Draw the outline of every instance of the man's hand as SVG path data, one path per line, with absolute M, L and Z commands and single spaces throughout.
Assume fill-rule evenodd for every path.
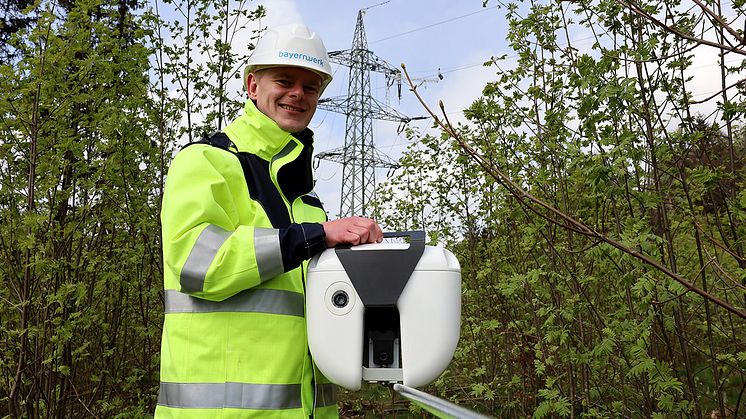
M 326 236 L 326 243 L 327 247 L 333 247 L 339 244 L 348 244 L 355 245 L 368 243 L 381 242 L 383 239 L 383 234 L 379 225 L 372 219 L 361 217 L 348 217 L 322 223 Z

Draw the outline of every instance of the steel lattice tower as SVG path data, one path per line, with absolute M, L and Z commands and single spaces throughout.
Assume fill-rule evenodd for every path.
M 343 217 L 357 215 L 371 216 L 370 202 L 375 198 L 375 168 L 398 168 L 397 163 L 375 148 L 373 139 L 372 124 L 373 119 L 393 121 L 404 123 L 417 118 L 409 118 L 381 103 L 371 96 L 370 79 L 370 72 L 384 73 L 390 86 L 397 81 L 399 94 L 401 90 L 401 72 L 369 51 L 363 23 L 364 8 L 358 14 L 353 41 L 351 49 L 329 52 L 330 61 L 350 67 L 348 96 L 327 98 L 320 101 L 318 108 L 346 115 L 345 145 L 341 148 L 319 153 L 316 158 L 343 164 L 340 212 L 339 216 Z

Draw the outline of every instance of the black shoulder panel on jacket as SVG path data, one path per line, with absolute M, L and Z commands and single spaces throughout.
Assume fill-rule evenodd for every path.
M 217 131 L 210 134 L 204 133 L 203 134 L 200 140 L 195 141 L 188 143 L 181 148 L 182 150 L 192 145 L 199 144 L 206 144 L 215 146 L 226 150 L 231 152 L 230 148 L 235 146 L 226 134 L 221 131 Z
M 233 143 L 225 133 L 221 131 L 216 131 L 209 135 L 205 134 L 201 141 L 205 141 L 215 146 L 228 150 L 232 147 L 236 148 Z

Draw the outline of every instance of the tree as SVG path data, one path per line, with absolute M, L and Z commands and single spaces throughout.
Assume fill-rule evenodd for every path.
M 167 0 L 162 3 L 156 0 L 153 9 L 148 14 L 148 25 L 152 30 L 152 44 L 154 48 L 154 70 L 162 97 L 168 91 L 176 94 L 170 96 L 176 100 L 183 116 L 179 129 L 178 137 L 186 135 L 186 143 L 198 140 L 202 134 L 222 129 L 227 122 L 236 117 L 246 98 L 231 92 L 231 87 L 241 86 L 242 70 L 260 30 L 249 30 L 250 23 L 264 16 L 265 10 L 262 5 L 253 10 L 247 7 L 247 0 L 232 1 L 228 0 Z M 164 18 L 174 14 L 176 18 Z
M 419 214 L 442 211 L 460 216 L 446 227 L 428 220 L 418 223 L 459 253 L 464 281 L 462 340 L 452 368 L 434 387 L 443 394 L 499 416 L 659 416 L 671 414 L 737 416 L 743 413 L 744 367 L 743 326 L 743 174 L 737 151 L 743 146 L 731 124 L 744 110 L 730 95 L 740 84 L 727 82 L 729 70 L 722 62 L 721 113 L 697 118 L 687 72 L 696 45 L 741 53 L 727 37 L 739 37 L 717 13 L 697 3 L 706 20 L 670 1 L 639 3 L 600 1 L 550 4 L 515 2 L 504 6 L 516 65 L 504 66 L 500 57 L 491 61 L 498 75 L 465 112 L 470 124 L 451 128 L 442 115 L 443 135 L 459 140 L 444 147 L 443 139 L 425 135 L 404 155 L 405 169 L 385 187 L 382 196 L 409 195 L 412 173 L 419 173 L 415 199 L 399 200 L 401 208 L 383 207 L 385 224 L 404 214 L 419 220 Z M 594 41 L 591 47 L 578 47 L 569 35 L 585 28 Z M 715 161 L 705 159 L 709 148 L 729 151 Z M 468 206 L 447 205 L 461 195 L 472 198 Z M 438 161 L 433 166 L 422 161 L 422 153 Z M 461 182 L 452 181 L 454 171 L 461 174 Z
M 157 353 L 159 345 L 160 303 L 157 283 L 161 271 L 155 186 L 160 175 L 159 152 L 151 141 L 152 124 L 147 118 L 153 104 L 148 96 L 148 49 L 141 44 L 145 35 L 128 2 L 80 1 L 68 4 L 49 2 L 38 3 L 34 25 L 15 34 L 20 59 L 2 66 L 0 107 L 3 162 L 0 195 L 0 256 L 5 287 L 0 290 L 3 345 L 0 388 L 9 414 L 14 417 L 136 416 L 152 410 L 157 387 Z

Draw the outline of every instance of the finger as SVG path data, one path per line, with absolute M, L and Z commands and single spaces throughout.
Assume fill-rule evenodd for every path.
M 383 239 L 383 233 L 381 228 L 379 224 L 375 222 L 374 223 L 373 227 L 374 229 L 374 233 L 375 241 L 380 243 Z
M 383 238 L 383 234 L 381 229 L 379 225 L 373 220 L 368 220 L 368 223 L 366 224 L 367 236 L 366 238 L 367 242 L 372 243 L 377 242 L 381 242 Z
M 357 239 L 357 243 L 355 244 L 363 243 L 367 243 L 368 241 L 368 232 L 367 228 L 355 225 L 350 227 L 349 231 L 353 234 L 354 234 Z
M 348 232 L 346 238 L 347 236 L 347 242 L 353 245 L 356 245 L 361 244 L 361 240 L 360 235 L 354 232 Z
M 373 219 L 364 218 L 357 225 L 361 227 L 365 230 L 361 236 L 362 241 L 367 243 L 380 242 L 382 239 L 382 233 L 377 223 Z

